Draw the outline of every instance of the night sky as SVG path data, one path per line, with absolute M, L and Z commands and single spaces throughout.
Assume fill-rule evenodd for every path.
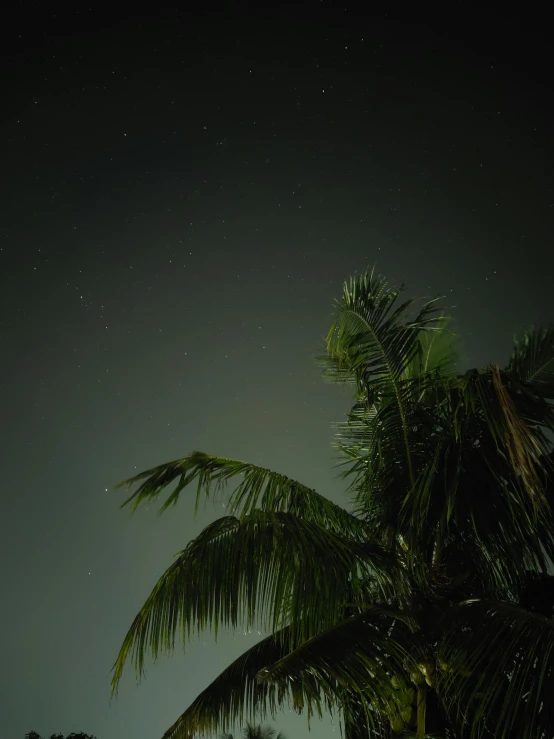
M 506 364 L 515 331 L 553 318 L 554 150 L 545 19 L 477 14 L 462 3 L 447 4 L 449 16 L 364 15 L 354 7 L 316 1 L 263 10 L 242 2 L 192 14 L 171 9 L 129 16 L 75 3 L 71 11 L 46 3 L 20 3 L 3 19 L 0 184 L 1 415 L 2 419 L 0 739 L 21 739 L 32 728 L 44 736 L 81 730 L 103 739 L 156 739 L 229 662 L 258 638 L 257 633 L 222 636 L 217 646 L 209 634 L 151 667 L 139 688 L 129 667 L 117 700 L 110 702 L 110 671 L 128 626 L 172 556 L 219 513 L 209 506 L 194 519 L 192 499 L 158 519 L 153 509 L 130 514 L 114 484 L 136 472 L 199 449 L 276 468 L 341 502 L 344 488 L 334 468 L 331 424 L 348 409 L 348 393 L 322 384 L 315 361 L 344 277 L 373 264 L 395 284 L 406 281 L 409 297 L 445 295 L 464 339 L 465 365 Z M 274 721 L 291 739 L 307 736 L 306 720 L 286 713 Z M 337 737 L 330 720 L 311 727 L 318 739 Z

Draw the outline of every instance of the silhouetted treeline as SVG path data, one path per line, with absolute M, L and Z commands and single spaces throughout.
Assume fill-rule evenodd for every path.
M 97 739 L 94 736 L 86 734 L 82 732 L 74 732 L 64 737 L 64 734 L 52 734 L 48 739 Z M 31 731 L 25 735 L 25 739 L 44 739 L 36 731 Z

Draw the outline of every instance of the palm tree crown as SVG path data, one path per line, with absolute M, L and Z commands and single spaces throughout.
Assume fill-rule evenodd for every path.
M 345 422 L 338 424 L 336 446 L 343 464 L 351 510 L 341 508 L 301 483 L 259 466 L 199 452 L 143 472 L 123 484 L 137 486 L 125 503 L 136 507 L 168 494 L 160 510 L 172 507 L 192 484 L 196 487 L 196 504 L 204 496 L 220 499 L 228 482 L 227 515 L 211 524 L 179 554 L 160 579 L 130 627 L 114 667 L 113 690 L 117 689 L 125 662 L 130 658 L 140 676 L 147 656 L 173 650 L 177 636 L 186 643 L 194 631 L 256 626 L 270 634 L 232 663 L 207 687 L 164 734 L 164 739 L 182 739 L 223 730 L 231 723 L 270 714 L 284 704 L 310 714 L 338 710 L 348 739 L 394 735 L 550 739 L 554 736 L 554 651 L 553 590 L 547 568 L 554 557 L 554 521 L 552 517 L 554 401 L 554 327 L 530 330 L 515 344 L 507 366 L 457 371 L 457 341 L 435 299 L 414 310 L 414 300 L 398 301 L 404 287 L 392 289 L 371 271 L 354 276 L 345 284 L 321 359 L 325 380 L 351 384 L 354 402 Z

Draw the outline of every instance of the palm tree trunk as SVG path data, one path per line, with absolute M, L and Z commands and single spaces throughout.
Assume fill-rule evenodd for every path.
M 424 682 L 417 687 L 417 726 L 416 735 L 417 739 L 425 739 L 426 733 L 426 709 L 427 687 L 426 683 Z

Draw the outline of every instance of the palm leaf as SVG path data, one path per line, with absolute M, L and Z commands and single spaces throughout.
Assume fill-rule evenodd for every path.
M 447 437 L 437 443 L 436 455 L 430 457 L 428 468 L 421 471 L 416 485 L 404 502 L 402 513 L 398 518 L 397 531 L 405 543 L 408 563 L 420 571 L 412 570 L 421 588 L 430 583 L 428 570 L 437 566 L 443 569 L 448 581 L 463 580 L 466 596 L 488 594 L 497 598 L 513 597 L 519 590 L 529 569 L 544 571 L 554 553 L 554 532 L 551 511 L 548 506 L 535 510 L 533 500 L 519 485 L 509 461 L 499 453 L 494 440 L 484 434 L 478 446 L 473 448 L 471 433 L 465 433 L 459 442 Z
M 385 624 L 390 617 L 378 607 L 374 607 L 337 624 L 307 641 L 274 664 L 260 672 L 259 679 L 263 682 L 270 682 L 282 687 L 291 686 L 297 703 L 302 707 L 321 703 L 322 695 L 331 706 L 339 706 L 345 690 L 353 691 L 359 696 L 363 709 L 366 725 L 372 727 L 387 722 L 391 714 L 396 708 L 394 692 L 391 686 L 391 676 L 415 668 L 415 663 L 405 646 L 391 637 Z
M 482 580 L 480 585 L 472 578 L 473 587 L 477 586 L 476 594 L 488 593 L 497 597 L 512 597 L 518 590 L 528 569 L 537 568 L 542 571 L 554 551 L 554 541 L 551 511 L 546 499 L 545 483 L 551 464 L 547 452 L 547 445 L 535 426 L 525 423 L 518 410 L 519 397 L 505 374 L 494 367 L 482 372 L 473 369 L 461 377 L 442 379 L 441 402 L 433 406 L 423 401 L 414 428 L 416 438 L 412 439 L 414 458 L 418 460 L 416 484 L 406 493 L 400 510 L 390 507 L 388 520 L 397 522 L 397 530 L 407 543 L 408 557 L 413 566 L 426 562 L 433 565 L 443 560 L 450 568 L 450 576 L 455 578 L 468 570 Z M 425 566 L 417 579 L 421 587 L 427 577 Z M 459 570 L 450 566 L 459 559 Z
M 460 361 L 461 345 L 461 338 L 448 328 L 453 319 L 444 313 L 438 318 L 433 331 L 426 330 L 418 333 L 418 340 L 422 350 L 417 352 L 411 365 L 408 365 L 406 374 L 413 377 L 424 376 L 435 370 L 439 370 L 441 374 L 452 374 L 458 367 Z
M 396 431 L 401 434 L 404 442 L 403 451 L 412 485 L 413 473 L 407 433 L 408 418 L 400 382 L 410 364 L 421 349 L 418 339 L 420 331 L 431 330 L 439 319 L 431 315 L 436 311 L 433 300 L 426 303 L 413 320 L 407 320 L 407 311 L 415 301 L 409 300 L 395 308 L 395 303 L 403 288 L 392 290 L 387 289 L 385 280 L 380 277 L 374 279 L 373 270 L 351 278 L 349 283 L 345 283 L 342 300 L 337 303 L 337 316 L 330 329 L 327 338 L 327 352 L 330 360 L 334 360 L 337 380 L 344 380 L 344 368 L 355 378 L 359 391 L 369 391 L 372 396 L 385 394 L 395 406 Z M 334 379 L 333 371 L 328 367 L 327 378 Z
M 541 328 L 532 328 L 525 332 L 521 340 L 514 339 L 514 348 L 507 368 L 507 372 L 531 387 L 537 394 L 548 400 L 554 400 L 554 324 Z
M 374 722 L 368 725 L 365 713 L 364 704 L 360 695 L 349 689 L 344 689 L 341 693 L 339 700 L 340 706 L 341 728 L 341 732 L 346 739 L 390 739 L 391 733 L 389 722 L 385 720 L 380 721 L 377 715 L 374 718 Z
M 214 456 L 196 451 L 187 457 L 154 467 L 120 483 L 118 487 L 127 487 L 142 483 L 122 505 L 132 504 L 134 508 L 157 499 L 164 491 L 168 491 L 168 497 L 161 507 L 160 513 L 177 504 L 183 490 L 195 482 L 197 486 L 196 508 L 203 492 L 207 498 L 217 497 L 228 483 L 236 479 L 240 481 L 228 499 L 227 510 L 231 515 L 250 512 L 259 506 L 260 510 L 290 512 L 307 520 L 316 522 L 334 531 L 358 538 L 364 539 L 367 533 L 362 523 L 342 508 L 319 494 L 314 490 L 286 476 L 262 467 L 237 460 Z M 178 483 L 172 491 L 168 490 L 173 483 Z
M 427 461 L 429 452 L 424 443 L 427 438 L 419 433 L 417 420 L 422 398 L 437 388 L 437 373 L 441 367 L 450 368 L 454 354 L 442 338 L 435 343 L 422 338 L 427 332 L 446 337 L 448 318 L 436 315 L 435 299 L 427 302 L 412 320 L 408 314 L 414 301 L 409 299 L 397 307 L 395 303 L 404 288 L 389 290 L 384 279 L 365 272 L 345 283 L 342 300 L 337 304 L 337 316 L 327 336 L 327 356 L 325 375 L 329 380 L 342 381 L 349 377 L 355 378 L 357 391 L 357 410 L 340 429 L 339 450 L 346 456 L 347 474 L 353 477 L 350 489 L 354 494 L 358 513 L 364 516 L 377 506 L 381 513 L 382 531 L 392 529 L 403 499 L 416 482 L 420 456 Z M 366 401 L 365 417 L 361 406 Z
M 335 434 L 334 446 L 345 459 L 342 464 L 348 464 L 351 460 L 366 459 L 372 446 L 375 430 L 373 422 L 378 410 L 375 404 L 369 405 L 365 398 L 358 398 L 348 413 L 346 421 L 339 421 L 332 424 Z M 352 474 L 353 470 L 351 465 L 346 475 Z
M 113 690 L 117 688 L 126 660 L 131 657 L 138 675 L 142 674 L 147 650 L 156 658 L 159 652 L 174 650 L 177 631 L 185 642 L 192 632 L 210 628 L 217 635 L 220 625 L 235 628 L 240 624 L 273 632 L 290 622 L 296 640 L 308 638 L 342 615 L 345 603 L 353 597 L 366 600 L 379 588 L 388 595 L 402 586 L 402 574 L 392 557 L 377 546 L 349 539 L 289 513 L 256 510 L 239 518 L 231 516 L 221 518 L 210 525 L 180 553 L 158 582 L 127 633 L 114 667 Z
M 509 604 L 485 600 L 473 600 L 460 605 L 458 612 L 450 615 L 450 625 L 439 645 L 439 658 L 446 668 L 439 677 L 437 689 L 443 701 L 456 716 L 459 725 L 467 724 L 471 737 L 480 737 L 488 730 L 496 736 L 530 739 L 554 736 L 554 707 L 552 703 L 552 678 L 554 674 L 554 621 Z
M 289 628 L 285 629 L 263 639 L 233 662 L 205 689 L 163 735 L 163 739 L 191 739 L 196 735 L 209 736 L 220 731 L 226 730 L 229 725 L 247 720 L 253 720 L 254 716 L 264 718 L 268 715 L 273 716 L 278 708 L 286 701 L 287 690 L 284 695 L 276 686 L 258 681 L 257 677 L 258 671 L 286 655 L 292 646 Z

